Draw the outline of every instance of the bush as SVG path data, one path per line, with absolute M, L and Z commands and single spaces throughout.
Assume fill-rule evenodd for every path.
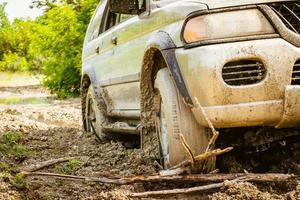
M 42 66 L 42 71 L 45 76 L 44 83 L 52 92 L 63 98 L 69 96 L 74 96 L 79 94 L 80 82 L 81 60 L 81 47 L 83 40 L 85 30 L 82 30 L 75 11 L 69 6 L 66 5 L 61 7 L 56 7 L 48 11 L 46 15 L 40 18 L 40 23 L 46 26 L 47 36 L 44 31 L 39 33 L 39 38 L 34 42 L 39 42 L 35 46 L 39 47 L 39 52 L 45 59 Z
M 13 72 L 18 71 L 27 71 L 29 68 L 29 66 L 26 58 L 20 56 L 16 53 L 7 53 L 9 54 L 4 54 L 3 59 L 4 60 L 0 61 L 0 71 L 9 71 Z

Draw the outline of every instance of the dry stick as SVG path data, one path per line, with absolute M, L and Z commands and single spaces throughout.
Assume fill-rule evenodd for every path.
M 137 197 L 142 198 L 160 196 L 168 196 L 173 195 L 186 194 L 203 191 L 220 188 L 224 186 L 229 183 L 241 182 L 250 180 L 244 177 L 241 177 L 230 181 L 225 181 L 220 183 L 216 183 L 202 186 L 193 187 L 189 188 L 177 189 L 166 190 L 154 191 L 145 192 L 137 193 L 132 193 L 128 195 L 131 197 Z
M 206 112 L 199 102 L 197 98 L 195 96 L 195 100 L 196 104 L 200 110 L 209 126 L 211 130 L 213 135 L 212 136 L 206 149 L 206 152 L 212 149 L 213 146 L 219 135 L 219 134 L 215 129 L 213 125 Z
M 159 174 L 162 176 L 170 176 L 177 175 L 185 171 L 186 171 L 186 169 L 191 163 L 191 161 L 190 160 L 186 160 L 182 162 L 175 166 L 170 169 L 160 171 Z M 212 157 L 214 157 L 228 152 L 232 150 L 233 148 L 231 147 L 229 147 L 225 149 L 217 149 L 206 152 L 195 157 L 195 160 L 198 161 L 206 160 Z
M 189 188 L 179 189 L 165 190 L 157 191 L 153 191 L 138 193 L 132 193 L 127 196 L 133 197 L 137 197 L 142 198 L 158 196 L 169 195 L 187 194 L 189 193 L 196 192 L 213 189 L 220 188 L 223 186 L 224 186 L 225 182 L 220 182 L 222 183 L 216 183 L 208 185 L 201 186 Z
M 92 182 L 96 182 L 106 184 L 112 184 L 123 185 L 137 183 L 150 182 L 154 183 L 163 182 L 174 182 L 197 183 L 219 182 L 227 180 L 231 180 L 243 177 L 243 178 L 248 179 L 252 182 L 284 182 L 296 178 L 300 177 L 292 174 L 279 174 L 275 173 L 257 174 L 246 174 L 242 173 L 232 174 L 200 174 L 177 176 L 162 176 L 158 175 L 148 176 L 139 176 L 129 177 L 114 179 L 102 177 L 103 178 L 96 177 L 92 177 L 69 175 L 57 174 L 53 173 L 33 172 L 21 172 L 26 176 L 35 176 L 48 177 L 52 177 L 70 180 Z
M 180 140 L 184 148 L 188 154 L 190 158 L 191 165 L 194 166 L 195 162 L 195 159 L 192 151 L 190 147 L 186 141 L 183 135 L 181 133 L 180 135 Z
M 77 158 L 75 157 L 63 157 L 65 158 L 60 158 L 46 161 L 39 163 L 38 163 L 28 166 L 23 167 L 21 170 L 29 172 L 32 172 L 37 171 L 43 168 L 51 166 L 58 163 L 66 162 L 70 160 Z

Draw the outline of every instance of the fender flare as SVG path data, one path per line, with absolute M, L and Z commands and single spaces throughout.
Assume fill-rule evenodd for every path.
M 91 66 L 86 69 L 86 70 L 82 72 L 81 85 L 81 90 L 82 92 L 85 86 L 85 83 L 84 83 L 86 79 L 87 76 L 89 80 L 91 85 L 93 86 L 96 96 L 97 99 L 95 100 L 99 101 L 100 97 L 100 85 L 98 83 L 97 79 L 95 75 L 95 71 L 93 67 Z
M 190 96 L 185 83 L 178 63 L 175 54 L 176 46 L 172 39 L 168 33 L 164 31 L 158 31 L 149 41 L 145 51 L 145 53 L 143 65 L 144 67 L 145 61 L 145 60 L 149 59 L 146 54 L 154 50 L 159 50 L 162 55 L 164 59 L 166 64 L 170 71 L 177 88 L 185 103 L 190 106 L 193 106 L 193 102 L 191 96 Z M 143 74 L 140 75 L 143 77 Z M 143 69 L 142 72 L 143 73 Z
M 81 81 L 81 99 L 82 111 L 82 115 L 83 127 L 86 132 L 87 127 L 85 118 L 85 114 L 86 110 L 85 111 L 86 105 L 86 96 L 89 85 L 92 85 L 94 89 L 96 98 L 97 105 L 99 109 L 101 109 L 100 107 L 102 106 L 99 106 L 104 104 L 101 104 L 101 100 L 100 87 L 97 81 L 94 68 L 90 66 L 91 67 L 86 68 L 86 70 L 82 72 Z M 88 82 L 86 81 L 87 79 L 88 81 Z

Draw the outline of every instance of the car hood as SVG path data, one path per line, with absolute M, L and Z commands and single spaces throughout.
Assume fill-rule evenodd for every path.
M 227 7 L 240 6 L 258 4 L 262 4 L 275 2 L 292 1 L 296 1 L 294 0 L 187 0 L 185 1 L 194 2 L 198 2 L 204 4 L 206 4 L 209 9 L 223 8 Z

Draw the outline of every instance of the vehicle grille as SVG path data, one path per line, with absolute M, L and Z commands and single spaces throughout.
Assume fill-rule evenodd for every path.
M 261 62 L 257 61 L 249 60 L 242 60 L 244 61 L 240 61 L 230 62 L 225 65 L 222 70 L 222 76 L 225 82 L 229 85 L 237 86 L 241 85 L 245 85 L 254 84 L 259 82 L 264 79 L 264 78 L 266 74 L 266 70 Z
M 285 26 L 294 32 L 300 34 L 300 3 L 294 2 L 288 2 L 286 3 L 278 3 L 270 4 L 270 6 L 275 13 L 280 17 Z
M 292 79 L 292 80 L 291 84 L 294 85 L 300 85 L 300 60 L 298 60 L 295 64 L 293 68 Z

